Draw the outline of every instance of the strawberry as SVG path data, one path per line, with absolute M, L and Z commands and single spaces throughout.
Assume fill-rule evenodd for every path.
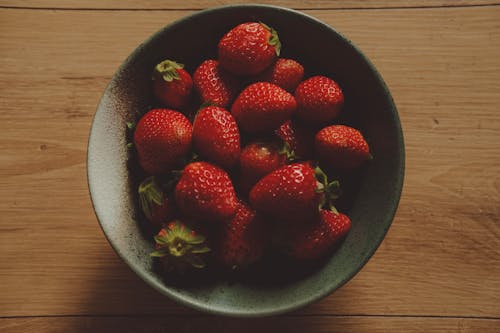
M 276 170 L 262 178 L 252 189 L 249 196 L 251 206 L 259 212 L 280 219 L 295 221 L 304 221 L 308 219 L 314 219 L 317 215 L 319 211 L 319 207 L 327 203 L 331 206 L 331 199 L 335 199 L 338 188 L 338 181 L 328 183 L 325 174 L 318 168 L 313 169 L 310 164 L 306 162 L 287 165 Z
M 349 217 L 344 214 L 322 209 L 314 223 L 305 223 L 293 225 L 285 234 L 284 249 L 289 256 L 297 260 L 315 260 L 325 256 L 343 239 L 350 229 L 351 223 Z
M 318 126 L 328 123 L 337 117 L 343 107 L 344 101 L 344 95 L 339 85 L 331 79 L 323 76 L 314 76 L 300 83 L 295 92 L 295 96 L 297 103 L 297 117 L 305 121 Z
M 240 172 L 239 174 L 240 178 L 240 188 L 245 195 L 249 192 L 252 187 L 264 176 L 277 169 L 285 165 L 286 161 L 286 155 L 281 152 L 276 144 L 269 142 L 256 142 L 248 144 L 242 151 L 239 160 Z
M 153 90 L 156 97 L 159 100 L 168 107 L 180 110 L 182 110 L 187 107 L 190 101 L 190 97 L 193 84 L 192 78 L 187 71 L 183 69 L 183 65 L 170 60 L 165 60 L 156 65 L 153 74 Z
M 239 83 L 237 78 L 219 66 L 219 62 L 215 60 L 206 60 L 195 70 L 193 77 L 194 85 L 203 103 L 209 102 L 215 105 L 225 108 L 229 107 L 236 96 L 239 89 Z
M 360 166 L 362 163 L 371 158 L 369 147 L 362 134 L 357 130 L 351 127 L 342 125 L 333 125 L 324 128 L 317 133 L 315 139 L 315 147 L 320 160 L 333 168 L 344 169 L 352 169 Z
M 185 215 L 194 219 L 205 221 L 223 221 L 231 217 L 235 214 L 238 203 L 234 189 L 228 174 L 223 170 L 207 162 L 194 162 L 187 165 L 184 169 L 175 189 L 175 197 L 178 208 Z
M 291 117 L 296 108 L 296 103 L 293 96 L 283 89 L 273 84 L 265 82 L 259 82 L 250 85 L 242 91 L 233 104 L 231 111 L 241 128 L 250 133 L 272 132 L 274 130 Z
M 140 184 L 138 190 L 141 207 L 146 217 L 154 226 L 159 227 L 163 224 L 172 220 L 176 213 L 175 205 L 172 198 L 168 197 L 161 189 L 154 177 L 148 177 Z
M 140 166 L 148 173 L 153 175 L 167 172 L 175 168 L 180 160 L 188 154 L 191 148 L 192 130 L 192 126 L 188 119 L 181 113 L 170 109 L 153 109 L 146 113 L 140 120 L 136 127 L 134 134 L 134 144 L 137 151 Z
M 196 150 L 201 156 L 227 169 L 232 167 L 238 160 L 240 153 L 240 136 L 237 124 L 233 116 L 228 111 L 221 107 L 215 106 L 208 106 L 199 111 L 195 119 L 193 126 L 193 143 Z
M 159 258 L 163 267 L 166 272 L 176 271 L 183 272 L 189 268 L 193 268 L 200 269 L 206 266 L 204 256 L 211 251 L 206 242 L 206 237 L 191 227 L 186 222 L 175 220 L 170 222 L 163 228 L 159 232 L 155 237 L 155 251 L 150 254 L 153 257 Z
M 262 256 L 268 243 L 269 238 L 265 229 L 266 228 L 265 221 L 243 202 L 240 202 L 235 215 L 229 220 L 223 224 L 222 229 L 214 250 L 217 260 L 225 266 L 233 268 L 243 268 L 252 264 L 259 260 Z
M 247 22 L 237 26 L 223 36 L 218 45 L 218 57 L 221 66 L 232 73 L 238 75 L 254 75 L 262 71 L 273 63 L 280 54 L 281 44 L 277 32 L 270 27 L 262 23 L 252 22 Z
M 263 72 L 258 75 L 254 80 L 256 82 L 260 81 L 269 82 L 277 85 L 291 93 L 293 93 L 299 84 L 302 80 L 304 75 L 304 69 L 302 65 L 296 61 L 291 59 L 279 58 L 274 64 L 269 67 Z
M 314 154 L 314 149 L 311 148 L 314 147 L 314 140 L 316 131 L 309 127 L 296 121 L 289 120 L 281 125 L 275 132 L 275 133 L 282 141 L 288 145 L 292 153 L 292 157 L 296 159 L 312 159 Z

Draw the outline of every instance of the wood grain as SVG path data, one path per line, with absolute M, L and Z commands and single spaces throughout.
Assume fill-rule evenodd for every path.
M 208 316 L 199 316 L 195 317 L 187 316 L 166 316 L 164 317 L 67 317 L 57 318 L 22 318 L 0 319 L 0 330 L 5 333 L 49 331 L 53 333 L 64 332 L 91 332 L 95 333 L 106 332 L 119 332 L 124 333 L 141 332 L 145 333 L 172 332 L 180 333 L 201 332 L 207 333 L 232 332 L 251 333 L 255 332 L 322 333 L 378 333 L 404 332 L 411 333 L 453 332 L 468 333 L 497 333 L 500 326 L 500 320 L 457 318 L 421 318 L 361 317 L 357 316 L 343 317 L 319 316 L 291 317 L 287 316 L 258 319 L 232 319 Z
M 311 10 L 305 12 L 328 23 L 352 39 L 372 60 L 386 79 L 400 112 L 407 147 L 407 170 L 402 200 L 392 228 L 374 257 L 354 279 L 336 293 L 296 313 L 312 315 L 355 315 L 500 317 L 500 111 L 500 6 L 487 7 L 375 10 Z M 85 164 L 87 140 L 93 113 L 106 83 L 121 62 L 141 41 L 167 23 L 186 15 L 191 11 L 71 11 L 0 9 L 0 210 L 2 214 L 0 221 L 0 316 L 172 314 L 195 314 L 166 299 L 141 282 L 117 257 L 106 242 L 94 216 L 87 190 Z M 36 319 L 4 319 L 0 325 L 52 327 L 63 330 L 70 325 L 89 325 L 102 330 L 112 324 L 105 318 L 40 318 Z M 415 319 L 415 330 L 446 328 L 456 332 L 464 325 L 491 325 L 487 322 L 464 319 L 422 319 Z M 374 330 L 398 331 L 413 320 L 405 318 L 375 319 Z M 325 331 L 343 319 L 321 318 L 304 321 Z M 356 322 L 370 319 L 347 319 L 338 330 L 362 331 Z M 149 323 L 148 318 L 130 326 Z
M 131 0 L 89 0 L 84 2 L 77 0 L 25 0 L 21 2 L 13 0 L 0 0 L 0 6 L 19 8 L 42 8 L 85 9 L 152 9 L 156 10 L 161 9 L 186 9 L 190 10 L 207 8 L 217 6 L 246 3 L 249 2 L 242 0 L 237 1 L 221 0 L 190 0 L 186 1 L 168 0 L 143 1 Z M 298 9 L 361 9 L 394 8 L 450 7 L 469 6 L 480 6 L 496 4 L 500 3 L 498 0 L 357 0 L 301 0 L 260 0 L 259 4 L 265 4 L 288 7 Z

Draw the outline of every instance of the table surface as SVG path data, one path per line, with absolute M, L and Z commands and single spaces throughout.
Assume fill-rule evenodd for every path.
M 405 185 L 397 215 L 386 238 L 374 256 L 358 275 L 335 293 L 312 305 L 290 314 L 265 319 L 234 319 L 205 315 L 178 305 L 151 289 L 123 264 L 106 241 L 93 212 L 86 183 L 86 147 L 91 121 L 101 94 L 117 67 L 140 42 L 168 23 L 202 9 L 230 2 L 225 0 L 145 1 L 117 0 L 83 2 L 72 0 L 0 0 L 0 332 L 102 332 L 118 330 L 122 332 L 218 332 L 222 331 L 317 332 L 500 332 L 500 1 L 405 0 L 391 1 L 314 1 L 282 0 L 273 3 L 301 10 L 336 28 L 357 44 L 377 66 L 391 90 L 399 110 L 404 132 L 407 153 Z

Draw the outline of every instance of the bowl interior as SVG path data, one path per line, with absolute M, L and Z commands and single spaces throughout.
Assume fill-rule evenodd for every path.
M 325 296 L 343 284 L 359 271 L 380 244 L 390 225 L 398 203 L 403 182 L 404 160 L 403 139 L 397 112 L 389 92 L 379 75 L 367 59 L 345 38 L 323 23 L 296 11 L 271 6 L 243 5 L 222 7 L 200 12 L 167 26 L 138 47 L 126 60 L 113 77 L 100 102 L 92 126 L 88 150 L 88 177 L 91 196 L 98 219 L 110 243 L 124 261 L 147 282 L 159 291 L 184 304 L 213 313 L 242 316 L 253 316 L 274 314 L 297 308 Z M 362 170 L 361 176 L 356 178 L 355 191 L 349 194 L 348 214 L 352 221 L 352 229 L 342 245 L 323 265 L 306 274 L 275 283 L 254 283 L 244 280 L 231 281 L 216 279 L 204 283 L 181 286 L 165 282 L 155 271 L 149 254 L 152 248 L 150 235 L 136 221 L 137 215 L 135 193 L 131 190 L 129 174 L 127 167 L 126 122 L 135 118 L 135 114 L 144 112 L 155 104 L 150 87 L 151 71 L 155 64 L 167 58 L 183 62 L 191 73 L 202 60 L 216 57 L 216 45 L 222 35 L 236 25 L 246 21 L 263 21 L 278 30 L 283 47 L 281 56 L 294 58 L 303 63 L 309 75 L 318 74 L 327 75 L 338 81 L 345 93 L 346 101 L 344 121 L 361 130 L 369 143 L 375 158 Z M 271 269 L 267 272 L 271 275 L 277 273 Z

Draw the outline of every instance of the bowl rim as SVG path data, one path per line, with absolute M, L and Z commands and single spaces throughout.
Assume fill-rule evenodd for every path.
M 331 294 L 358 274 L 380 246 L 393 222 L 395 214 L 399 204 L 403 188 L 405 168 L 405 149 L 403 132 L 398 112 L 392 96 L 387 85 L 380 74 L 371 61 L 352 41 L 329 25 L 314 17 L 301 11 L 274 5 L 252 4 L 229 4 L 200 10 L 176 20 L 162 27 L 142 42 L 128 55 L 115 72 L 104 90 L 98 103 L 96 111 L 93 116 L 87 146 L 87 183 L 92 206 L 100 227 L 112 248 L 129 268 L 145 282 L 162 294 L 183 305 L 207 313 L 235 317 L 260 317 L 278 315 L 298 309 L 320 300 Z M 113 79 L 139 51 L 142 45 L 146 45 L 161 35 L 166 30 L 185 23 L 197 17 L 208 15 L 215 12 L 237 9 L 266 9 L 284 11 L 300 16 L 310 22 L 321 26 L 334 33 L 355 51 L 365 61 L 384 93 L 391 110 L 391 116 L 395 126 L 399 147 L 399 153 L 398 160 L 399 168 L 396 181 L 395 199 L 387 209 L 386 222 L 379 237 L 375 239 L 375 246 L 367 252 L 362 260 L 358 262 L 357 267 L 344 277 L 337 285 L 333 285 L 292 303 L 288 303 L 279 307 L 247 310 L 229 309 L 225 307 L 215 307 L 209 303 L 202 302 L 175 291 L 149 276 L 142 268 L 129 260 L 109 237 L 104 229 L 100 209 L 93 199 L 95 188 L 92 171 L 91 150 L 97 113 L 104 99 L 111 87 Z

